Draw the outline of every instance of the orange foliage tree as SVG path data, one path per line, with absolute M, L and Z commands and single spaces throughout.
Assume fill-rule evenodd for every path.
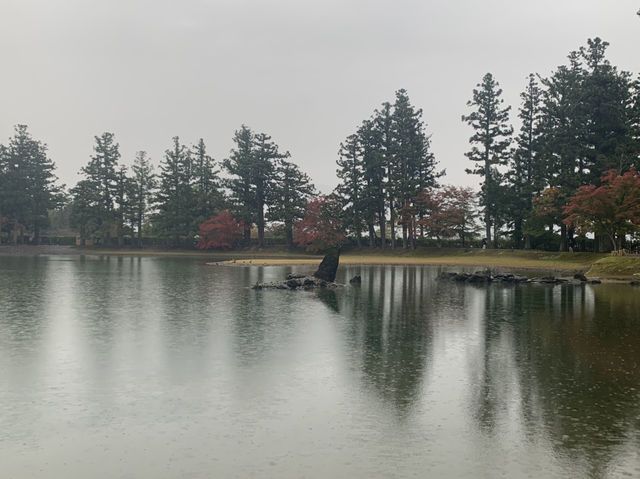
M 640 176 L 633 166 L 630 171 L 619 176 L 616 170 L 608 170 L 602 178 L 602 186 L 598 187 L 590 185 L 580 187 L 563 210 L 566 217 L 563 221 L 568 226 L 574 226 L 581 231 L 609 236 L 615 252 L 620 246 L 621 240 L 625 235 L 640 229 Z
M 443 238 L 449 238 L 457 235 L 461 240 L 464 247 L 467 239 L 473 236 L 477 229 L 475 222 L 477 215 L 474 198 L 474 191 L 470 188 L 450 186 L 446 186 L 440 189 L 425 189 L 414 199 L 414 203 L 425 213 L 418 223 L 429 236 L 434 236 L 440 243 Z
M 237 244 L 243 237 L 244 223 L 235 219 L 227 210 L 222 212 L 209 218 L 199 226 L 198 246 L 200 249 L 223 248 L 231 248 Z
M 340 217 L 341 211 L 341 207 L 339 203 L 335 198 L 321 195 L 308 202 L 305 211 L 303 218 L 294 225 L 294 242 L 299 245 L 306 246 L 307 251 L 317 251 L 340 246 L 345 238 Z

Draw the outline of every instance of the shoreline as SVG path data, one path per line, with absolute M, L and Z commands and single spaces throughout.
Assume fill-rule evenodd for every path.
M 640 257 L 634 256 L 615 257 L 608 254 L 584 253 L 565 253 L 530 250 L 499 250 L 424 248 L 416 250 L 408 250 L 396 249 L 391 255 L 389 250 L 350 250 L 340 255 L 340 263 L 346 265 L 429 265 L 451 267 L 466 267 L 495 268 L 503 270 L 535 270 L 567 274 L 582 273 L 589 277 L 615 281 L 640 280 Z M 64 255 L 71 256 L 169 257 L 196 258 L 227 266 L 275 266 L 318 265 L 322 259 L 321 255 L 277 249 L 216 251 L 140 249 L 105 249 L 81 248 L 74 246 L 42 245 L 38 246 L 26 245 L 15 246 L 9 245 L 0 245 L 0 257 L 23 257 Z

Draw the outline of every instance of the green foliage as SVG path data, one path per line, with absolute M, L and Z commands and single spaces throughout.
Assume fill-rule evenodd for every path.
M 498 167 L 507 164 L 509 148 L 513 129 L 508 123 L 510 106 L 503 107 L 502 91 L 491 73 L 487 73 L 480 84 L 473 91 L 472 99 L 466 104 L 474 110 L 468 115 L 463 115 L 461 119 L 473 128 L 474 133 L 469 140 L 473 148 L 464 155 L 475 163 L 474 169 L 466 169 L 467 173 L 481 176 L 482 180 L 481 184 L 480 203 L 483 208 L 484 219 L 487 242 L 491 248 L 491 226 L 499 227 L 504 214 L 503 201 L 502 175 Z
M 415 237 L 413 215 L 414 211 L 413 198 L 425 188 L 436 186 L 437 180 L 445 172 L 436 172 L 436 160 L 430 150 L 430 137 L 426 134 L 421 110 L 413 107 L 405 90 L 397 90 L 394 104 L 383 103 L 381 109 L 375 111 L 372 119 L 364 121 L 356 133 L 351 135 L 340 145 L 337 174 L 340 182 L 335 192 L 341 200 L 346 231 L 355 236 L 356 242 L 360 247 L 362 230 L 368 228 L 371 248 L 375 246 L 376 232 L 374 227 L 377 223 L 382 239 L 381 243 L 384 247 L 388 211 L 392 238 L 396 237 L 395 230 L 399 217 L 403 230 L 403 243 L 406 248 L 410 243 L 414 246 Z
M 314 194 L 315 189 L 308 175 L 301 171 L 298 166 L 285 160 L 280 160 L 276 168 L 272 187 L 269 193 L 268 204 L 269 204 L 268 219 L 271 221 L 283 222 L 285 240 L 288 248 L 293 247 L 293 227 L 295 222 L 303 217 L 306 205 L 310 196 Z
M 145 151 L 139 151 L 136 154 L 132 168 L 133 175 L 129 183 L 130 189 L 128 194 L 131 207 L 129 211 L 130 215 L 130 222 L 134 227 L 137 234 L 137 241 L 138 247 L 142 247 L 142 235 L 143 225 L 149 211 L 153 196 L 154 189 L 156 188 L 157 182 L 151 163 Z
M 38 243 L 41 230 L 48 225 L 48 211 L 56 208 L 62 205 L 64 198 L 62 187 L 57 185 L 57 178 L 54 173 L 56 164 L 48 157 L 46 145 L 32 137 L 28 131 L 26 125 L 17 125 L 13 136 L 6 147 L 0 145 L 0 218 L 4 218 L 4 230 L 13 230 L 17 237 L 29 231 L 34 241 Z
M 258 231 L 258 239 L 260 248 L 264 246 L 265 215 L 265 207 L 269 207 L 269 200 L 274 197 L 273 190 L 275 186 L 276 169 L 279 161 L 286 159 L 290 156 L 288 152 L 280 153 L 278 147 L 266 133 L 254 133 L 243 124 L 241 129 L 235 132 L 234 139 L 236 146 L 231 152 L 230 157 L 223 162 L 223 166 L 232 177 L 227 182 L 227 186 L 231 191 L 231 198 L 237 214 L 247 225 L 256 224 Z
M 187 147 L 180 143 L 179 137 L 175 136 L 173 140 L 173 147 L 166 150 L 160 165 L 159 186 L 155 199 L 156 214 L 153 219 L 154 229 L 160 238 L 164 238 L 172 246 L 180 246 L 185 239 L 194 237 L 196 233 L 193 223 L 193 206 L 195 197 L 193 186 L 194 182 L 193 165 L 191 153 Z

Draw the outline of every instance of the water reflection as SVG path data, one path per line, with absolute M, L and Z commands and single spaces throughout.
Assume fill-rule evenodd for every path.
M 429 291 L 433 284 L 433 273 L 422 268 L 370 267 L 361 271 L 345 267 L 344 275 L 349 278 L 357 273 L 362 276 L 362 285 L 339 291 L 326 292 L 319 297 L 335 311 L 340 312 L 350 319 L 345 328 L 352 366 L 359 368 L 361 379 L 367 388 L 373 392 L 402 417 L 407 417 L 415 403 L 419 400 L 431 349 L 434 312 Z
M 0 378 L 5 387 L 0 389 L 0 462 L 11 477 L 83 477 L 101 465 L 99 477 L 119 477 L 125 472 L 142 477 L 208 476 L 213 471 L 222 477 L 325 477 L 403 477 L 428 474 L 437 477 L 615 477 L 640 474 L 640 295 L 627 285 L 464 285 L 435 281 L 439 268 L 392 266 L 342 266 L 338 275 L 345 288 L 311 291 L 253 291 L 251 284 L 281 278 L 293 268 L 207 266 L 199 260 L 95 257 L 61 258 L 0 258 Z M 347 280 L 360 273 L 363 284 L 352 287 Z
M 485 299 L 484 305 L 483 346 L 476 357 L 478 383 L 472 400 L 479 429 L 493 437 L 508 435 L 519 422 L 529 441 L 547 440 L 558 453 L 583 466 L 588 477 L 603 477 L 613 464 L 615 458 L 631 440 L 637 442 L 638 420 L 640 409 L 638 382 L 640 327 L 637 314 L 624 316 L 620 310 L 633 311 L 638 299 L 629 297 L 630 288 L 613 286 L 548 286 L 533 285 L 513 287 L 490 286 L 482 289 Z

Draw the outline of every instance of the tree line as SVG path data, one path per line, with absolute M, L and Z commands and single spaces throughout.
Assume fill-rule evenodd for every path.
M 480 237 L 488 247 L 504 246 L 569 249 L 588 232 L 607 239 L 609 248 L 623 247 L 624 236 L 637 230 L 640 205 L 634 203 L 637 173 L 634 167 L 640 156 L 640 80 L 612 65 L 606 57 L 607 43 L 596 37 L 568 55 L 568 62 L 546 76 L 528 75 L 517 114 L 521 128 L 516 133 L 510 123 L 511 106 L 505 105 L 498 81 L 488 72 L 473 90 L 463 120 L 470 128 L 467 174 L 480 176 L 480 190 L 441 184 L 444 173 L 434 155 L 422 110 L 413 106 L 405 89 L 398 90 L 392 102 L 384 102 L 339 145 L 336 169 L 339 184 L 330 195 L 318 197 L 311 180 L 269 136 L 242 125 L 233 136 L 234 146 L 228 157 L 218 162 L 209 155 L 203 139 L 189 146 L 175 136 L 156 168 L 145 151 L 137 152 L 130 168 L 123 164 L 115 136 L 107 132 L 95 137 L 94 152 L 80 172 L 82 179 L 68 191 L 56 181 L 55 166 L 43 143 L 31 137 L 25 125 L 18 125 L 6 146 L 0 144 L 0 242 L 5 234 L 17 241 L 27 235 L 36 243 L 54 211 L 65 210 L 83 245 L 89 239 L 103 245 L 123 245 L 126 237 L 141 247 L 144 236 L 153 236 L 168 247 L 191 247 L 197 239 L 200 247 L 232 246 L 248 242 L 254 230 L 258 246 L 264 246 L 266 228 L 276 229 L 287 245 L 313 243 L 313 221 L 340 231 L 326 234 L 333 238 L 348 238 L 356 245 L 377 248 L 414 247 L 423 240 L 457 238 L 462 245 Z
M 266 221 L 281 223 L 287 243 L 293 245 L 293 224 L 302 216 L 307 199 L 315 190 L 310 178 L 293 163 L 288 152 L 281 153 L 273 140 L 265 133 L 256 133 L 244 125 L 234 135 L 235 146 L 226 160 L 217 163 L 209 154 L 202 138 L 192 147 L 184 144 L 175 136 L 156 169 L 145 151 L 137 151 L 131 169 L 124 165 L 113 133 L 106 132 L 95 138 L 94 153 L 80 171 L 82 179 L 66 193 L 54 174 L 55 165 L 47 156 L 45 145 L 31 137 L 25 125 L 18 125 L 7 146 L 0 146 L 0 229 L 18 241 L 28 233 L 31 241 L 38 244 L 40 230 L 48 225 L 48 214 L 57 208 L 68 208 L 70 224 L 77 232 L 82 246 L 90 239 L 98 244 L 123 246 L 125 237 L 130 237 L 141 247 L 143 234 L 155 237 L 167 247 L 191 247 L 203 223 L 209 218 L 224 211 L 243 221 L 245 239 L 249 238 L 251 225 L 257 225 L 259 246 L 263 246 Z
M 569 206 L 581 187 L 591 185 L 598 189 L 611 174 L 622 175 L 632 170 L 640 155 L 640 84 L 631 74 L 612 65 L 606 57 L 607 43 L 596 37 L 568 55 L 568 64 L 559 66 L 548 78 L 533 74 L 528 76 L 519 107 L 520 130 L 516 133 L 510 123 L 510 106 L 505 106 L 499 82 L 488 72 L 474 90 L 467 104 L 469 111 L 461 120 L 471 127 L 470 148 L 466 155 L 471 163 L 466 172 L 480 177 L 480 190 L 476 197 L 478 210 L 469 189 L 438 185 L 442 172 L 438 171 L 421 118 L 422 112 L 411 107 L 404 89 L 397 92 L 394 104 L 385 103 L 341 144 L 337 170 L 340 181 L 336 193 L 344 208 L 346 227 L 359 243 L 362 231 L 368 231 L 369 245 L 375 245 L 376 232 L 373 225 L 379 224 L 380 245 L 385 246 L 385 223 L 389 223 L 391 231 L 390 246 L 395 246 L 394 226 L 402 227 L 402 245 L 409 248 L 419 237 L 458 237 L 463 241 L 477 233 L 475 218 L 478 213 L 483 226 L 484 243 L 490 248 L 503 241 L 517 248 L 542 247 L 546 238 L 558 231 L 560 235 L 558 248 L 565 251 L 574 246 L 576 233 L 601 233 L 599 228 L 584 229 L 585 222 L 577 219 Z M 626 225 L 617 236 L 608 234 L 610 247 L 616 248 L 629 232 L 635 230 L 634 216 L 630 213 L 623 218 Z M 627 194 L 627 202 L 634 202 Z

